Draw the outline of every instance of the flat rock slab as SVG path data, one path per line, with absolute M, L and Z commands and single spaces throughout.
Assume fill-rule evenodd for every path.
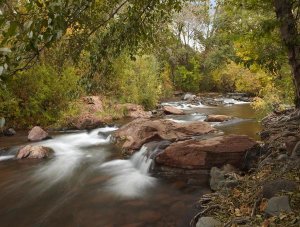
M 178 123 L 168 120 L 161 119 L 157 120 L 141 119 L 136 119 L 117 130 L 113 135 L 117 143 L 122 146 L 123 150 L 131 151 L 140 149 L 143 144 L 153 141 L 167 140 L 170 141 L 180 140 L 190 138 L 193 136 L 197 136 L 206 134 L 217 130 L 205 122 L 196 122 L 182 123 Z
M 244 163 L 244 158 L 246 153 L 257 148 L 258 147 L 258 143 L 252 139 L 247 136 L 239 135 L 231 135 L 227 136 L 221 136 L 204 140 L 191 140 L 176 142 L 167 147 L 164 151 L 157 155 L 155 159 L 156 163 L 167 166 L 189 169 L 209 169 L 215 166 L 220 167 L 226 164 L 230 164 L 237 167 L 242 167 Z
M 205 120 L 205 121 L 210 122 L 222 122 L 227 121 L 233 119 L 233 117 L 225 115 L 208 115 L 206 119 Z

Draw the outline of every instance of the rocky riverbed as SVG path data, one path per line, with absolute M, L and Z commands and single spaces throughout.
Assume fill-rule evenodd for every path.
M 137 226 L 187 226 L 189 222 L 197 211 L 193 204 L 203 193 L 209 191 L 209 176 L 211 176 L 210 187 L 214 190 L 238 186 L 242 170 L 252 169 L 263 151 L 260 143 L 256 142 L 259 126 L 247 99 L 241 95 L 243 101 L 232 98 L 232 94 L 227 97 L 212 95 L 207 97 L 184 95 L 182 100 L 162 103 L 158 108 L 150 113 L 133 104 L 127 104 L 119 108 L 126 109 L 127 123 L 120 127 L 105 127 L 89 132 L 80 131 L 66 134 L 50 134 L 51 140 L 48 134 L 39 128 L 33 129 L 29 136 L 32 141 L 42 140 L 30 144 L 24 148 L 17 146 L 2 151 L 1 158 L 8 161 L 0 163 L 3 172 L 10 175 L 14 179 L 29 179 L 19 180 L 24 189 L 21 193 L 3 174 L 2 178 L 2 192 L 11 196 L 0 198 L 3 203 L 9 204 L 0 211 L 0 216 L 5 218 L 4 224 L 11 225 L 17 223 L 13 219 L 14 215 L 23 212 L 26 216 L 22 216 L 23 224 L 37 223 L 44 222 L 48 225 L 54 224 L 57 219 L 61 223 L 74 225 L 79 223 L 78 216 L 82 217 L 91 224 L 96 220 L 106 226 L 115 224 L 123 226 L 127 224 Z M 98 98 L 92 97 L 83 99 L 87 106 L 87 117 L 73 119 L 71 125 L 78 129 L 83 128 L 90 129 L 101 126 L 104 122 L 91 120 L 100 117 L 93 114 L 102 108 Z M 56 220 L 52 212 L 47 214 L 45 219 L 36 221 L 24 209 L 32 209 L 36 206 L 40 206 L 49 211 L 53 209 L 58 211 L 65 210 L 62 214 L 76 216 L 68 221 L 59 216 Z M 34 192 L 38 192 L 43 203 L 33 200 L 19 203 L 19 209 L 15 209 L 13 204 L 6 202 Z M 109 202 L 109 212 L 116 213 L 123 212 L 127 219 L 115 219 L 100 207 L 107 207 Z M 46 199 L 52 194 L 58 199 L 63 198 L 67 200 L 54 208 L 52 202 Z M 97 195 L 95 206 L 99 209 L 93 209 L 88 205 L 93 202 L 92 193 L 97 194 L 97 190 L 101 191 L 101 195 Z M 137 210 L 145 212 L 137 221 L 129 214 Z M 71 206 L 83 212 L 70 211 L 68 213 L 65 209 Z M 89 203 L 77 200 L 79 195 L 84 196 Z M 134 205 L 126 205 L 118 207 L 125 200 Z M 23 172 L 10 172 L 15 168 L 21 168 Z M 174 207 L 174 211 L 168 211 L 163 207 Z M 14 161 L 15 154 L 22 161 Z M 44 158 L 43 162 L 37 162 L 37 158 Z M 5 216 L 7 208 L 16 212 L 9 212 Z M 75 192 L 68 198 L 71 191 Z M 176 196 L 173 201 L 170 196 Z M 40 187 L 44 183 L 45 189 Z

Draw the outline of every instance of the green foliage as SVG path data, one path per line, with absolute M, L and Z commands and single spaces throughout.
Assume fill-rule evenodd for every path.
M 180 10 L 182 0 L 151 1 L 145 0 L 100 0 L 79 0 L 75 1 L 63 0 L 22 0 L 20 1 L 0 0 L 0 77 L 3 81 L 18 71 L 24 70 L 33 65 L 41 52 L 48 48 L 50 48 L 60 40 L 65 40 L 69 47 L 67 54 L 76 61 L 84 49 L 90 52 L 92 69 L 97 68 L 98 63 L 107 57 L 116 56 L 120 54 L 125 49 L 129 49 L 133 52 L 139 49 L 141 42 L 148 44 L 154 43 L 155 34 L 161 24 L 169 21 L 171 15 L 176 11 Z
M 189 64 L 185 66 L 183 65 L 178 66 L 176 71 L 175 78 L 175 83 L 176 87 L 184 91 L 197 92 L 199 91 L 199 87 L 202 77 L 200 73 L 199 66 L 194 58 L 189 63 Z
M 146 109 L 150 109 L 154 107 L 157 103 L 159 99 L 163 89 L 162 84 L 162 80 L 159 73 L 159 65 L 157 61 L 154 56 L 149 55 L 141 56 L 142 57 L 137 56 L 135 61 L 130 59 L 128 56 L 123 55 L 114 62 L 113 65 L 114 78 L 109 82 L 113 83 L 114 89 L 117 97 L 124 102 L 136 103 L 143 105 Z
M 261 69 L 257 66 L 253 66 L 249 69 L 237 64 L 233 62 L 229 62 L 231 63 L 225 65 L 222 69 L 217 70 L 213 73 L 213 77 L 215 85 L 219 91 L 224 92 L 243 92 L 248 93 L 254 95 L 259 95 L 261 89 L 267 85 L 268 83 L 272 81 L 272 76 L 268 75 Z
M 48 65 L 39 65 L 25 72 L 21 72 L 12 77 L 8 84 L 6 91 L 1 92 L 1 98 L 7 100 L 3 102 L 0 102 L 4 104 L 0 112 L 12 125 L 14 122 L 17 127 L 32 125 L 47 125 L 53 123 L 59 118 L 62 111 L 68 107 L 69 101 L 81 95 L 83 90 L 77 85 L 80 78 L 76 73 L 74 69 L 70 67 L 65 67 L 61 74 L 60 74 L 52 67 Z
M 288 105 L 293 106 L 293 99 L 295 92 L 295 88 L 291 77 L 290 76 L 290 72 L 289 67 L 280 69 L 280 75 L 277 77 L 271 77 L 270 79 L 260 91 L 258 95 L 255 99 L 252 105 L 253 107 L 264 115 L 271 111 L 276 110 L 282 110 Z

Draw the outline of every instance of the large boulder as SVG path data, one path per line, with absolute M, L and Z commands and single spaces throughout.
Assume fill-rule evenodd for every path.
M 82 98 L 82 103 L 83 101 L 84 106 L 88 112 L 102 112 L 104 110 L 103 105 L 101 98 L 102 97 L 96 96 L 87 96 Z
M 177 108 L 172 106 L 163 106 L 163 108 L 162 108 L 165 114 L 181 115 L 185 114 L 184 113 L 183 110 Z
M 125 104 L 118 104 L 116 107 L 117 110 L 124 110 L 125 108 L 125 116 L 128 117 L 136 119 L 137 118 L 150 118 L 152 115 L 153 114 L 149 111 L 145 111 L 143 107 L 143 106 L 135 104 L 127 103 Z
M 253 140 L 247 136 L 237 135 L 230 135 L 228 136 L 221 136 L 208 139 L 204 140 L 192 140 L 182 141 L 176 142 L 167 147 L 163 152 L 157 155 L 155 159 L 156 163 L 162 165 L 188 169 L 209 169 L 215 166 L 219 167 L 225 164 L 230 164 L 237 167 L 242 167 L 244 163 L 244 158 L 246 153 L 250 151 L 254 150 L 258 147 L 258 143 Z
M 102 97 L 98 96 L 84 96 L 86 97 L 82 97 L 79 101 L 78 106 L 80 106 L 80 110 L 78 114 L 69 118 L 65 119 L 65 127 L 71 129 L 77 129 L 81 130 L 88 129 L 93 129 L 99 127 L 101 127 L 112 120 L 112 117 L 102 114 L 104 111 L 104 107 L 102 99 Z
M 29 141 L 40 141 L 46 139 L 50 138 L 49 137 L 48 133 L 41 128 L 42 127 L 36 126 L 34 127 L 29 131 L 28 138 Z
M 98 127 L 102 127 L 106 124 L 104 123 L 113 119 L 110 117 L 104 117 L 98 116 L 94 114 L 90 113 L 82 113 L 82 114 L 76 117 L 69 122 L 69 127 L 72 128 L 81 130 L 88 129 L 93 129 Z
M 53 155 L 54 151 L 50 148 L 41 146 L 36 146 L 28 145 L 26 146 L 21 148 L 18 152 L 16 156 L 17 159 L 40 159 L 47 158 Z
M 197 96 L 189 93 L 187 93 L 181 98 L 186 101 L 191 101 L 195 99 L 196 97 Z
M 161 119 L 157 120 L 141 119 L 137 119 L 120 128 L 114 133 L 114 137 L 119 145 L 120 144 L 125 151 L 131 151 L 141 149 L 142 145 L 148 142 L 152 141 L 167 140 L 171 141 L 187 139 L 193 136 L 201 135 L 216 131 L 215 129 L 206 122 L 196 122 L 182 123 L 178 123 L 168 120 Z
M 232 117 L 231 116 L 223 115 L 208 115 L 206 119 L 205 120 L 205 121 L 210 122 L 222 122 L 227 121 L 232 119 Z

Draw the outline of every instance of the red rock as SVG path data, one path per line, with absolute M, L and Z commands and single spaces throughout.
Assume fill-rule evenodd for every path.
M 227 136 L 221 136 L 205 140 L 198 141 L 196 140 L 190 140 L 177 142 L 172 144 L 168 147 L 162 153 L 158 154 L 155 159 L 156 163 L 166 166 L 176 167 L 180 168 L 189 169 L 209 169 L 214 166 L 221 166 L 225 164 L 229 164 L 233 165 L 237 167 L 241 167 L 243 162 L 244 157 L 247 151 L 251 150 L 257 147 L 257 144 L 258 143 L 246 136 L 236 135 L 231 135 Z
M 25 159 L 23 158 L 32 159 L 41 159 L 50 157 L 54 152 L 51 148 L 49 148 L 41 146 L 35 146 L 27 145 L 19 150 L 16 157 L 18 159 Z
M 163 108 L 162 108 L 165 114 L 181 115 L 185 114 L 184 113 L 183 110 L 181 110 L 175 107 L 169 106 L 163 106 Z
M 82 99 L 85 107 L 85 109 L 86 107 L 89 112 L 102 112 L 104 108 L 103 109 L 103 104 L 101 98 L 98 96 L 87 96 L 82 98 Z
M 28 135 L 28 140 L 31 141 L 40 141 L 48 138 L 49 137 L 47 132 L 44 131 L 41 127 L 37 126 L 36 126 L 34 127 L 33 127 L 30 131 Z
M 210 122 L 222 122 L 227 121 L 232 119 L 232 117 L 231 116 L 223 115 L 208 115 L 205 121 Z
M 116 109 L 122 110 L 120 109 L 125 109 L 126 115 L 126 117 L 135 118 L 150 118 L 152 116 L 151 112 L 148 111 L 148 112 L 144 110 L 143 106 L 135 104 L 128 103 L 124 104 L 118 104 L 116 107 Z
M 79 116 L 71 120 L 70 123 L 69 122 L 71 128 L 74 128 L 82 130 L 85 129 L 92 129 L 103 126 L 105 123 L 106 122 L 111 120 L 112 119 L 107 117 L 105 118 L 101 117 L 94 114 L 88 113 L 84 113 Z
M 206 122 L 203 122 L 177 123 L 169 120 L 158 119 L 160 120 L 136 119 L 122 127 L 114 133 L 114 137 L 117 143 L 121 145 L 124 150 L 127 151 L 137 150 L 141 148 L 143 144 L 151 141 L 160 140 L 167 140 L 172 141 L 185 139 L 193 136 L 207 134 L 216 130 Z

